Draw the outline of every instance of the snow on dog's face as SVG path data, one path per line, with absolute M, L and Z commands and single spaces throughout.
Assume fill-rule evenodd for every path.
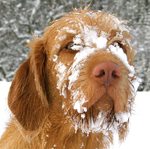
M 136 88 L 135 84 L 136 80 L 133 64 L 134 52 L 132 48 L 130 47 L 129 42 L 130 37 L 128 31 L 120 21 L 115 17 L 105 13 L 84 10 L 86 11 L 77 11 L 73 12 L 58 20 L 51 25 L 47 34 L 49 36 L 49 40 L 47 43 L 50 50 L 50 61 L 52 61 L 54 69 L 53 75 L 56 80 L 56 86 L 62 99 L 62 108 L 69 121 L 71 122 L 76 131 L 81 130 L 82 132 L 87 134 L 92 133 L 97 133 L 101 132 L 105 135 L 114 131 L 114 130 L 120 133 L 120 138 L 124 137 L 131 112 Z

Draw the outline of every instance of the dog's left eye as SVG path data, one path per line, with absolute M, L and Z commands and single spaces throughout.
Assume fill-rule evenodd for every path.
M 83 49 L 83 45 L 74 43 L 75 42 L 70 42 L 66 45 L 65 49 L 69 50 L 76 51 L 76 52 L 81 50 L 82 47 Z
M 70 50 L 72 50 L 72 48 L 74 45 L 74 43 L 73 42 L 69 42 L 66 46 L 65 49 Z

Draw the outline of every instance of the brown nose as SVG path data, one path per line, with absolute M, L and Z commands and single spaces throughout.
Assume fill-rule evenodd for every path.
M 102 63 L 101 63 L 95 66 L 95 68 L 93 70 L 92 74 L 96 80 L 101 82 L 101 83 L 107 87 L 110 85 L 111 85 L 112 81 L 118 79 L 120 77 L 120 73 L 119 66 L 116 64 L 112 62 L 104 62 Z

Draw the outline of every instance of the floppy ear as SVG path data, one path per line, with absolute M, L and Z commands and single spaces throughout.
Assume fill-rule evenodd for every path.
M 46 51 L 45 51 L 42 39 L 36 39 L 35 41 L 31 43 L 31 47 L 32 49 L 29 58 L 21 65 L 16 73 L 9 92 L 8 100 L 8 104 L 10 109 L 14 115 L 17 120 L 25 130 L 35 130 L 39 128 L 47 114 L 48 106 L 48 81 L 46 71 L 46 62 L 47 60 L 46 55 Z

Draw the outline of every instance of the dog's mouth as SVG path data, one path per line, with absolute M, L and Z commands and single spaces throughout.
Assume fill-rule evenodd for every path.
M 123 94 L 123 92 L 120 94 L 117 90 L 119 89 L 117 88 L 114 93 L 109 91 L 110 90 L 103 90 L 103 92 L 99 93 L 99 95 L 95 93 L 95 95 L 93 99 L 87 99 L 83 100 L 83 103 L 78 100 L 77 101 L 77 105 L 76 102 L 73 106 L 74 112 L 70 114 L 70 118 L 73 126 L 77 131 L 79 130 L 86 134 L 93 133 L 102 133 L 105 135 L 106 131 L 108 133 L 112 133 L 116 132 L 117 133 L 120 131 L 126 132 L 130 117 L 132 109 L 132 99 L 127 99 L 129 98 L 124 95 L 123 95 L 126 99 L 126 100 L 120 95 Z
M 97 111 L 102 111 L 107 112 L 112 111 L 114 109 L 114 105 L 113 100 L 108 94 L 104 94 L 100 99 L 96 100 L 95 104 L 94 102 L 93 105 L 90 106 L 89 104 L 88 108 L 89 108 L 93 106 L 93 108 L 99 110 Z
M 91 109 L 89 108 L 94 107 L 94 109 L 95 109 L 107 112 L 107 111 L 111 111 L 114 107 L 114 105 L 112 97 L 106 92 L 104 92 L 98 99 L 94 99 L 89 102 L 85 103 L 84 106 L 88 108 L 86 109 Z
M 76 131 L 83 131 L 81 132 L 88 135 L 91 133 L 103 133 L 103 135 L 107 135 L 110 133 L 112 133 L 117 132 L 128 124 L 130 116 L 130 112 L 123 112 L 115 113 L 114 110 L 114 105 L 112 99 L 111 99 L 105 95 L 105 98 L 102 99 L 102 98 L 97 101 L 97 102 L 87 109 L 87 111 L 82 113 L 77 113 L 79 112 L 75 111 L 73 118 L 71 114 L 70 118 L 73 126 Z

